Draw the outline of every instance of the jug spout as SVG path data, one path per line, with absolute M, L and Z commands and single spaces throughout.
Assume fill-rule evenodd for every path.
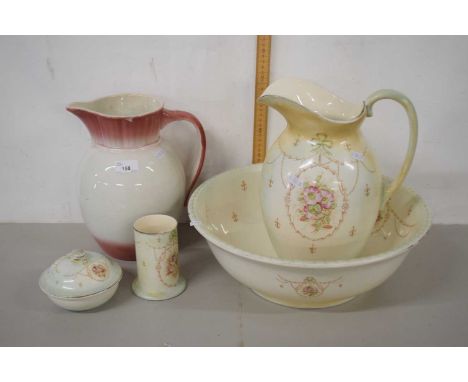
M 100 145 L 111 148 L 136 148 L 148 145 L 159 141 L 159 132 L 164 123 L 164 110 L 162 102 L 153 97 L 139 94 L 119 94 L 111 96 L 97 99 L 90 102 L 75 102 L 70 104 L 66 109 L 78 117 L 85 125 L 89 131 L 94 142 Z
M 269 85 L 260 97 L 258 101 L 275 109 L 287 120 L 289 126 L 319 125 L 338 126 L 353 124 L 360 124 L 361 120 L 365 117 L 365 105 L 348 102 L 310 81 L 292 78 L 283 78 Z

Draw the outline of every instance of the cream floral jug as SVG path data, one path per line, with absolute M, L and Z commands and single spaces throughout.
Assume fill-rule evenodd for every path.
M 371 233 L 380 211 L 405 178 L 412 162 L 417 142 L 417 116 L 411 101 L 401 93 L 393 90 L 380 90 L 374 93 L 362 104 L 350 103 L 308 81 L 288 78 L 275 81 L 264 92 L 258 101 L 277 110 L 287 121 L 287 127 L 268 151 L 263 167 L 261 199 L 263 215 L 267 230 L 279 257 L 306 260 L 335 260 L 356 257 L 364 246 Z M 360 131 L 360 126 L 366 117 L 372 116 L 372 108 L 375 102 L 383 99 L 394 100 L 404 107 L 409 119 L 410 133 L 409 144 L 405 159 L 399 174 L 391 184 L 384 188 L 381 172 L 373 154 Z

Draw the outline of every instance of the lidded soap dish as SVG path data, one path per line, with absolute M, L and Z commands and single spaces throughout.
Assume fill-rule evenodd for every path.
M 69 310 L 78 311 L 92 309 L 105 303 L 113 296 L 117 289 L 122 276 L 122 269 L 118 263 L 99 253 L 79 249 L 71 252 L 59 258 L 48 268 L 41 275 L 39 281 L 39 285 L 42 291 L 57 305 Z

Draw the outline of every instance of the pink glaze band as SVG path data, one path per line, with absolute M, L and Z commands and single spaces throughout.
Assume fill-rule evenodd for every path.
M 192 114 L 188 112 L 161 108 L 151 113 L 140 116 L 132 117 L 114 117 L 102 115 L 91 111 L 73 107 L 68 107 L 67 110 L 79 117 L 88 129 L 94 142 L 99 145 L 111 148 L 130 149 L 142 147 L 157 142 L 159 139 L 160 130 L 169 123 L 177 121 L 187 121 L 193 124 L 197 129 L 199 133 L 201 146 L 201 153 L 195 173 L 187 190 L 183 206 L 187 206 L 189 197 L 199 177 L 204 163 L 206 151 L 206 138 L 204 130 L 199 120 Z
M 163 114 L 162 108 L 153 113 L 134 117 L 111 117 L 102 115 L 78 108 L 69 107 L 66 109 L 81 119 L 89 131 L 93 141 L 97 144 L 105 147 L 127 149 L 137 148 L 152 144 L 159 140 L 159 135 Z
M 135 247 L 133 243 L 131 244 L 123 244 L 115 243 L 103 240 L 100 239 L 94 236 L 94 238 L 101 248 L 108 254 L 114 258 L 121 260 L 130 261 L 135 261 L 136 259 Z

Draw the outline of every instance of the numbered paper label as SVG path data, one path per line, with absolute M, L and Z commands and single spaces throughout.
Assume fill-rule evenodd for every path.
M 121 173 L 128 173 L 136 171 L 138 171 L 138 161 L 136 160 L 122 160 L 115 163 L 115 171 Z

